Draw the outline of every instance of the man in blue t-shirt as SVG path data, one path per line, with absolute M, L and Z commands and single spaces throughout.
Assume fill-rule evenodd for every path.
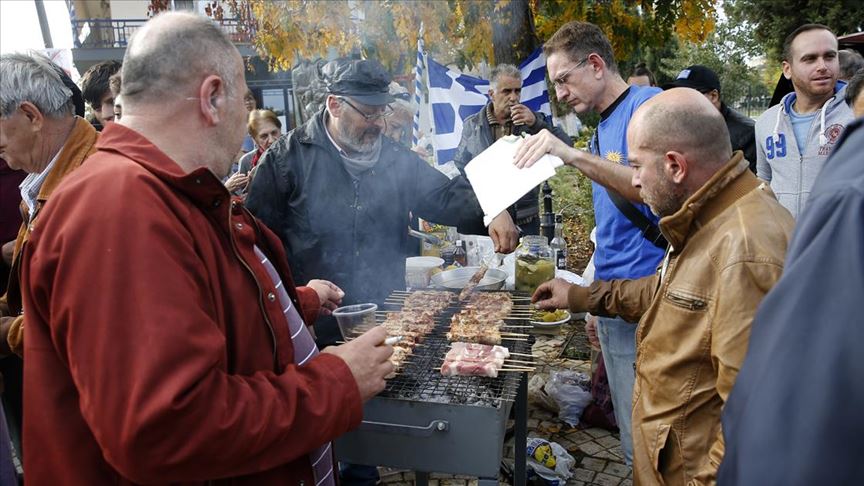
M 557 98 L 567 103 L 578 113 L 600 112 L 601 120 L 592 141 L 590 154 L 567 145 L 545 130 L 525 140 L 516 154 L 516 166 L 529 166 L 547 152 L 559 156 L 564 162 L 577 168 L 592 180 L 597 242 L 595 253 L 596 278 L 602 280 L 640 278 L 654 273 L 665 251 L 665 241 L 656 229 L 658 219 L 642 201 L 638 190 L 631 185 L 632 173 L 627 161 L 626 132 L 631 116 L 642 103 L 662 90 L 652 87 L 628 86 L 619 73 L 609 41 L 596 25 L 583 22 L 570 22 L 559 29 L 544 46 L 549 74 L 554 83 Z M 632 460 L 631 418 L 636 350 L 635 338 L 636 324 L 621 319 L 600 317 L 596 327 L 608 375 L 616 417 L 621 433 L 622 448 L 628 465 Z

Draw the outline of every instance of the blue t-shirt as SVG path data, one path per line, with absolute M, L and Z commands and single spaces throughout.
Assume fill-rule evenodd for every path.
M 664 255 L 664 250 L 657 247 L 644 237 L 641 232 L 613 203 L 604 187 L 596 183 L 592 183 L 597 245 L 594 258 L 596 278 L 603 280 L 624 279 L 634 279 L 653 274 Z M 627 126 L 635 110 L 644 102 L 663 90 L 655 87 L 631 86 L 625 98 L 616 104 L 612 112 L 598 124 L 597 137 L 599 148 L 592 144 L 592 152 L 605 159 L 628 166 L 627 158 L 627 144 L 626 140 Z M 634 206 L 656 224 L 659 218 L 652 213 L 646 204 L 634 204 Z
M 810 127 L 818 112 L 802 115 L 798 114 L 794 109 L 789 109 L 790 118 L 799 154 L 804 154 L 804 146 L 808 139 Z

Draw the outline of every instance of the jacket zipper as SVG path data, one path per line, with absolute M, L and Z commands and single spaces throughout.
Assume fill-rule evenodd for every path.
M 263 290 L 259 281 L 252 269 L 240 255 L 236 243 L 232 234 L 231 210 L 229 210 L 228 226 L 229 230 L 229 235 L 234 253 L 237 258 L 253 278 L 259 291 L 259 298 L 258 303 L 266 324 L 270 333 L 273 345 L 273 362 L 274 370 L 278 372 L 278 362 L 277 341 L 274 329 L 262 302 Z M 236 205 L 232 200 L 232 210 Z M 244 213 L 247 211 L 243 207 Z
M 670 302 L 680 307 L 683 307 L 693 311 L 705 309 L 707 303 L 703 300 L 685 297 L 671 292 L 667 292 L 666 297 Z

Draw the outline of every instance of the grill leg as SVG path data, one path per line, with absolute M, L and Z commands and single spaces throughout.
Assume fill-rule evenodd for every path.
M 527 373 L 520 373 L 522 376 L 518 388 L 515 404 L 515 432 L 514 457 L 515 463 L 514 486 L 525 486 L 527 479 L 526 463 L 527 435 L 527 417 L 528 413 L 527 394 Z
M 427 472 L 415 471 L 415 486 L 428 486 L 429 480 L 429 473 Z

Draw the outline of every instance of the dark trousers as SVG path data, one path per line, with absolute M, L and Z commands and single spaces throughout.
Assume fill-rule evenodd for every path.
M 345 463 L 339 463 L 340 481 L 341 486 L 372 486 L 376 485 L 380 478 L 377 468 L 378 467 Z

